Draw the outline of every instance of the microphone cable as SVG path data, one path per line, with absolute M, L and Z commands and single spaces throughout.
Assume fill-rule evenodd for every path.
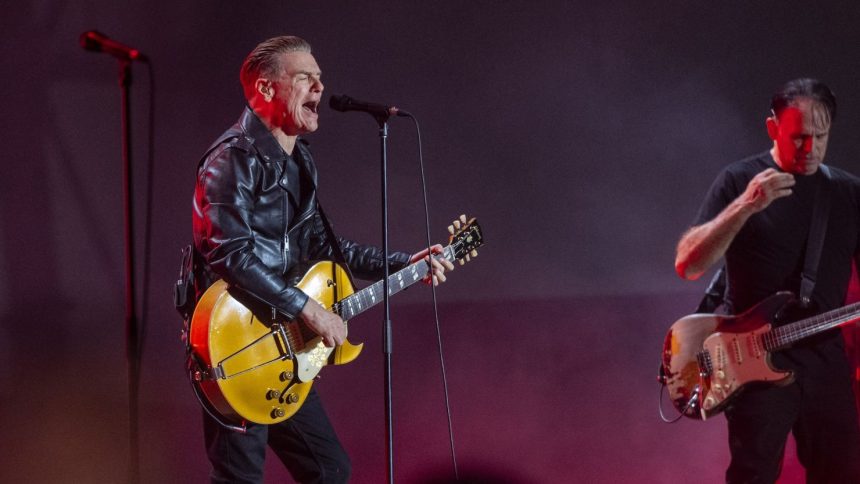
M 438 348 L 446 412 L 452 462 L 453 466 L 455 481 L 459 481 L 459 476 L 456 457 L 451 408 L 449 400 L 449 393 L 446 368 L 444 358 L 436 290 L 433 279 L 432 264 L 430 268 L 431 281 L 430 285 L 432 297 Z M 410 118 L 414 123 L 417 136 L 419 161 L 420 179 L 424 205 L 426 237 L 428 256 L 432 257 L 430 250 L 432 246 L 430 226 L 428 196 L 423 157 L 420 127 L 417 119 L 409 112 L 399 109 L 396 115 Z

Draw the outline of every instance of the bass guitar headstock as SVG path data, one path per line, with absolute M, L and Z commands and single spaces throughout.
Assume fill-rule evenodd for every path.
M 454 220 L 452 224 L 447 227 L 450 234 L 449 241 L 449 245 L 453 250 L 454 257 L 462 265 L 471 260 L 471 257 L 476 257 L 478 254 L 476 249 L 483 244 L 482 231 L 475 217 L 467 219 L 466 215 L 460 215 L 459 219 Z

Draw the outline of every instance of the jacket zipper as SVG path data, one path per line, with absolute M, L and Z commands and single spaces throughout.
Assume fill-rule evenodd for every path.
M 314 212 L 313 208 L 312 208 L 307 211 L 298 222 L 294 224 L 292 228 L 287 230 L 284 236 L 284 253 L 283 258 L 284 260 L 282 273 L 286 273 L 288 260 L 289 240 L 289 234 L 300 226 L 312 217 Z M 284 197 L 284 204 L 289 203 L 286 197 Z M 311 207 L 313 207 L 312 203 Z

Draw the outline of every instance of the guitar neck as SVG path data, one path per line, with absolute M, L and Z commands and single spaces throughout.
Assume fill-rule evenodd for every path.
M 333 309 L 342 319 L 346 321 L 383 301 L 384 289 L 384 280 L 381 280 L 347 297 L 336 303 Z M 418 261 L 393 274 L 389 275 L 388 282 L 388 292 L 389 296 L 393 295 L 424 279 L 429 273 L 429 265 L 424 261 Z M 444 248 L 441 254 L 435 255 L 434 258 L 444 258 L 453 262 L 455 258 L 455 243 Z
M 821 314 L 773 329 L 764 335 L 764 343 L 767 350 L 772 351 L 782 349 L 808 337 L 815 335 L 827 330 L 845 325 L 860 320 L 860 302 L 858 302 Z

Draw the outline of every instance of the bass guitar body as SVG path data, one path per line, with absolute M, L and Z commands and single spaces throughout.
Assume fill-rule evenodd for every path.
M 775 316 L 792 298 L 791 293 L 778 293 L 765 300 L 741 315 L 731 316 L 699 313 L 685 316 L 672 325 L 665 338 L 662 356 L 662 380 L 676 409 L 688 417 L 704 420 L 723 411 L 728 403 L 747 385 L 755 382 L 777 384 L 786 384 L 792 381 L 791 373 L 773 368 L 770 362 L 773 338 L 771 332 Z
M 358 356 L 363 346 L 347 342 L 334 348 L 326 347 L 320 338 L 298 320 L 286 321 L 272 314 L 270 309 L 241 291 L 230 288 L 220 279 L 204 293 L 193 314 L 189 334 L 192 357 L 196 363 L 191 379 L 196 391 L 208 401 L 209 406 L 230 422 L 242 424 L 247 421 L 265 424 L 278 423 L 291 417 L 303 404 L 317 375 L 324 365 L 348 363 Z M 355 291 L 344 269 L 336 263 L 325 261 L 314 264 L 296 286 L 327 309 Z

